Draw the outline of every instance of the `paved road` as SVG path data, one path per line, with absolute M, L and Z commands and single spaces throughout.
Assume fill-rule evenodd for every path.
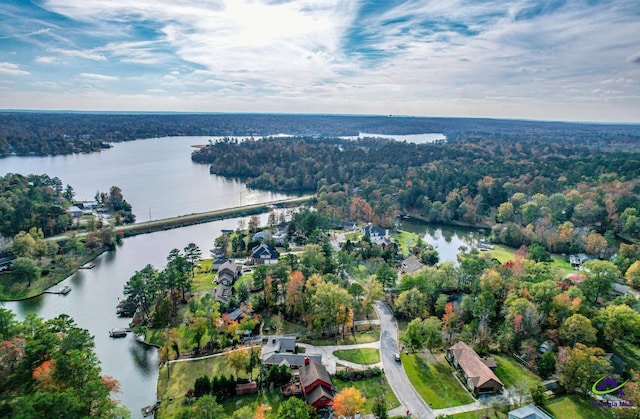
M 408 409 L 412 414 L 412 418 L 427 419 L 431 419 L 435 418 L 434 413 L 418 394 L 413 386 L 410 382 L 401 364 L 395 361 L 393 353 L 398 352 L 398 340 L 397 342 L 398 331 L 397 324 L 389 308 L 381 302 L 377 302 L 374 307 L 380 321 L 381 333 L 380 348 L 382 361 L 386 377 L 390 385 L 396 396 L 404 407 L 392 410 L 393 414 L 404 414 Z

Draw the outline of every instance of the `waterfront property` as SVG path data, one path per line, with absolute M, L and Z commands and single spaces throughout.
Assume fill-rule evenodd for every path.
M 250 264 L 256 265 L 261 264 L 269 265 L 276 264 L 279 259 L 279 252 L 272 246 L 263 243 L 253 248 L 251 255 L 249 259 Z
M 232 260 L 228 260 L 221 265 L 216 276 L 213 281 L 217 284 L 214 291 L 215 299 L 218 301 L 223 303 L 228 301 L 232 295 L 233 291 L 233 285 L 240 275 L 242 271 L 242 267 L 235 264 Z
M 447 358 L 452 364 L 462 375 L 466 381 L 467 387 L 475 394 L 485 394 L 498 393 L 502 391 L 504 386 L 501 380 L 495 374 L 496 362 L 491 358 L 481 358 L 474 350 L 464 342 L 460 341 L 448 349 Z

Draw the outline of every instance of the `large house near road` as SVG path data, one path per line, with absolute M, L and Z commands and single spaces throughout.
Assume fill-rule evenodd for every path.
M 461 341 L 448 349 L 447 358 L 456 369 L 458 369 L 466 381 L 467 386 L 475 395 L 482 394 L 498 393 L 502 392 L 504 385 L 494 372 L 496 366 L 495 361 L 491 358 L 481 358 L 474 349 Z
M 262 341 L 261 356 L 262 363 L 267 366 L 274 365 L 278 366 L 283 365 L 295 369 L 304 366 L 305 359 L 309 359 L 315 362 L 319 363 L 323 360 L 321 355 L 308 355 L 295 353 L 296 343 L 296 336 L 264 336 Z
M 325 367 L 321 363 L 313 361 L 308 357 L 304 359 L 304 364 L 300 369 L 300 379 L 303 393 L 308 404 L 317 409 L 326 406 L 332 405 L 335 395 L 336 389 L 332 382 L 331 378 Z
M 263 243 L 253 248 L 252 251 L 249 262 L 254 265 L 264 264 L 266 265 L 277 264 L 279 257 L 279 252 L 274 249 L 273 247 Z
M 362 228 L 361 232 L 362 236 L 368 237 L 371 243 L 378 245 L 385 245 L 391 243 L 391 238 L 388 230 L 374 225 L 370 224 Z
M 240 275 L 243 267 L 236 265 L 232 260 L 228 260 L 221 265 L 220 266 L 217 275 L 214 279 L 217 285 L 214 291 L 215 299 L 220 302 L 228 302 L 233 292 L 233 285 Z

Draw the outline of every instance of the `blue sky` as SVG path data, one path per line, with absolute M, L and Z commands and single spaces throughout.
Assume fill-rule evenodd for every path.
M 568 0 L 564 1 L 452 0 L 77 0 L 1 0 L 0 5 L 0 109 L 22 109 L 148 111 L 333 113 L 489 117 L 563 120 L 640 122 L 640 2 L 636 0 Z

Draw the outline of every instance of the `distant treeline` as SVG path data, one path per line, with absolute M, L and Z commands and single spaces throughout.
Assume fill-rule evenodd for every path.
M 460 118 L 393 117 L 385 116 L 235 114 L 73 113 L 0 112 L 0 156 L 14 155 L 55 155 L 98 151 L 102 148 L 108 147 L 108 143 L 146 138 L 170 136 L 264 136 L 282 133 L 299 136 L 323 137 L 356 136 L 362 132 L 399 135 L 429 133 L 443 133 L 450 141 L 487 139 L 587 145 L 603 149 L 636 150 L 640 147 L 640 125 L 587 124 L 529 121 Z
M 640 239 L 640 201 L 639 197 L 640 154 L 632 152 L 604 152 L 583 146 L 547 143 L 540 141 L 462 140 L 445 144 L 416 144 L 371 138 L 356 140 L 298 137 L 240 141 L 228 140 L 213 143 L 193 153 L 192 160 L 209 164 L 211 173 L 245 180 L 248 186 L 261 189 L 287 191 L 315 191 L 318 195 L 318 207 L 339 218 L 360 221 L 373 221 L 389 227 L 398 212 L 405 211 L 432 222 L 492 225 L 497 222 L 502 224 L 495 234 L 497 239 L 512 246 L 537 242 L 560 253 L 588 248 L 587 234 L 592 229 L 599 234 L 620 235 Z M 584 235 L 584 241 L 573 238 L 574 233 Z M 594 246 L 603 251 L 607 244 L 598 239 L 601 246 Z

